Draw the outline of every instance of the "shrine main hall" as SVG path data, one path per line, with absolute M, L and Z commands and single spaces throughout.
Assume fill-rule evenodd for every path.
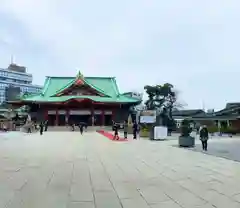
M 79 72 L 76 77 L 46 77 L 42 91 L 38 94 L 30 94 L 21 96 L 19 99 L 11 102 L 12 106 L 19 107 L 26 105 L 30 107 L 30 113 L 31 117 L 39 121 L 42 120 L 49 120 L 49 125 L 56 126 L 63 126 L 69 123 L 75 123 L 84 122 L 89 125 L 104 126 L 112 125 L 112 121 L 121 122 L 128 119 L 131 108 L 141 103 L 142 99 L 139 95 L 135 96 L 131 93 L 120 93 L 115 77 L 85 77 Z

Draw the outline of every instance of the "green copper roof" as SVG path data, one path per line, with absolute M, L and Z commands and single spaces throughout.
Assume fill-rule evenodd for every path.
M 88 79 L 90 78 L 84 78 L 82 74 L 81 75 L 80 70 L 76 77 L 69 82 L 61 88 L 55 92 L 56 93 L 52 96 L 58 95 L 56 94 L 60 93 L 66 89 L 70 87 L 74 84 L 80 79 L 81 80 L 87 85 L 94 89 L 100 93 L 106 96 L 112 97 L 111 96 L 107 91 L 109 91 L 109 89 L 105 90 L 106 91 L 103 90 L 93 82 L 90 81 L 89 83 Z M 107 84 L 105 79 L 105 81 L 104 85 L 100 86 L 102 87 Z M 110 83 L 111 85 L 111 82 Z
M 80 74 L 84 80 L 84 83 L 88 85 L 104 95 L 103 97 L 99 96 L 56 96 L 56 94 L 69 87 L 74 83 L 79 75 L 78 73 L 77 77 L 46 77 L 45 83 L 41 93 L 39 95 L 23 97 L 21 100 L 23 101 L 36 102 L 63 102 L 67 101 L 71 99 L 90 99 L 96 102 L 104 102 L 115 103 L 113 102 L 122 103 L 138 103 L 142 101 L 135 98 L 131 98 L 121 94 L 120 93 L 114 77 L 84 77 Z
M 43 96 L 34 96 L 36 97 L 31 97 L 24 99 L 24 101 L 37 102 L 65 102 L 72 99 L 88 99 L 92 100 L 96 102 L 113 103 L 136 103 L 140 101 L 138 100 L 133 98 L 129 98 L 124 96 L 114 97 L 116 98 L 109 97 L 91 96 L 67 96 L 53 97 L 49 97 L 47 98 Z

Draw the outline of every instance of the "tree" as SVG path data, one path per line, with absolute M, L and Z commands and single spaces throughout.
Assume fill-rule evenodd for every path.
M 157 110 L 161 111 L 160 118 L 161 116 L 162 121 L 162 125 L 167 126 L 170 131 L 174 128 L 175 124 L 174 120 L 172 117 L 172 112 L 175 108 L 179 108 L 181 104 L 177 102 L 177 91 L 175 90 L 173 85 L 169 83 L 166 83 L 162 85 L 157 85 L 153 86 L 147 85 L 144 88 L 146 92 L 148 95 L 148 99 L 145 103 L 146 106 L 148 110 Z
M 169 83 L 165 83 L 164 85 L 160 85 L 152 86 L 146 85 L 144 88 L 146 92 L 148 95 L 148 99 L 145 103 L 147 109 L 152 110 L 166 108 L 168 109 L 171 108 L 171 110 L 176 102 L 176 94 L 174 90 L 172 89 L 174 88 L 173 85 Z
M 186 105 L 178 101 L 178 99 L 179 91 L 175 90 L 173 85 L 169 83 L 164 83 L 166 84 L 153 86 L 146 85 L 144 88 L 146 92 L 148 95 L 148 99 L 145 103 L 146 107 L 150 110 L 166 108 L 169 110 L 177 110 L 182 108 Z

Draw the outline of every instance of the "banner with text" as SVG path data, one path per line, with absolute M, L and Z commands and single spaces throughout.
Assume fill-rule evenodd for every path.
M 143 110 L 145 111 L 141 111 L 140 114 L 140 123 L 155 123 L 156 121 L 156 111 L 154 110 Z

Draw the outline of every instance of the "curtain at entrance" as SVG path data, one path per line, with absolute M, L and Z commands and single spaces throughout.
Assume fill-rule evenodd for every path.
M 94 125 L 99 126 L 103 125 L 102 124 L 102 115 L 95 115 L 94 118 L 95 118 L 95 122 Z
M 58 125 L 61 126 L 65 126 L 66 122 L 65 121 L 65 115 L 59 115 L 58 118 L 59 119 L 58 122 L 59 122 Z
M 54 126 L 55 124 L 56 119 L 56 115 L 48 115 L 48 125 L 50 126 Z
M 105 120 L 105 124 L 103 125 L 108 126 L 112 126 L 112 115 L 105 115 L 105 119 L 103 120 Z
M 75 123 L 73 124 L 77 125 L 81 122 L 83 122 L 89 125 L 91 125 L 91 118 L 90 120 L 91 116 L 89 115 L 70 115 L 69 118 L 69 123 Z

